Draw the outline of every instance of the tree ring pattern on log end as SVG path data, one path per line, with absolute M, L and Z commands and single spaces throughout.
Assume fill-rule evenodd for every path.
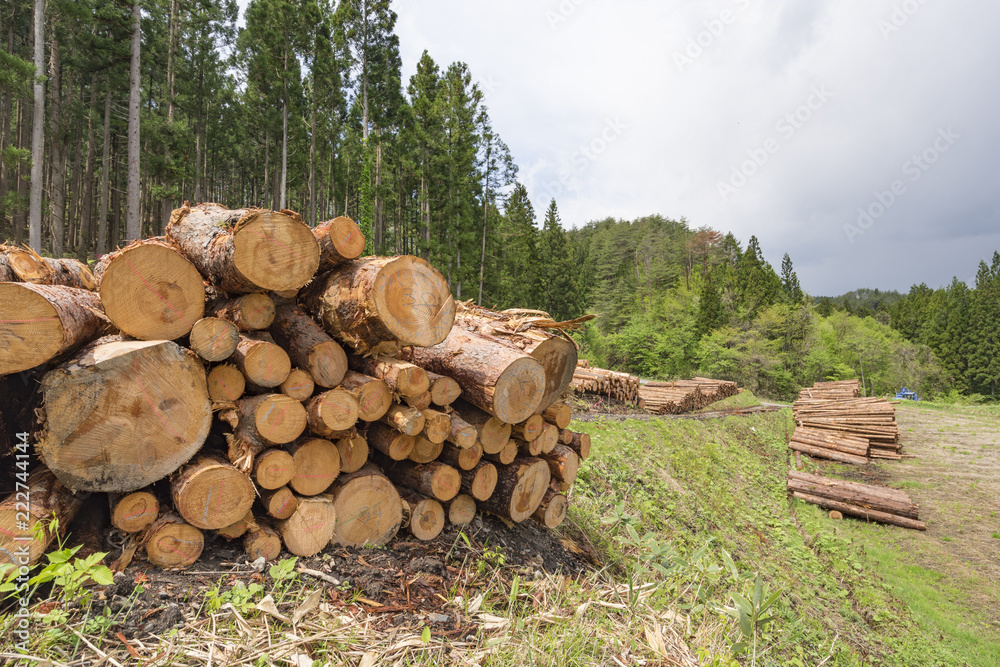
M 0 283 L 0 340 L 4 341 L 4 349 L 0 351 L 0 375 L 27 370 L 45 362 L 60 352 L 64 341 L 64 328 L 56 309 L 41 295 L 18 283 Z
M 306 411 L 300 402 L 284 394 L 273 394 L 264 399 L 255 411 L 254 416 L 255 427 L 258 433 L 269 442 L 275 444 L 286 444 L 296 439 L 305 429 L 308 416 Z
M 394 485 L 385 477 L 379 474 L 360 476 L 350 481 L 338 492 L 335 504 L 337 511 L 337 523 L 332 541 L 337 545 L 346 546 L 383 545 L 396 536 L 402 521 L 402 510 L 400 496 Z
M 543 394 L 545 385 L 545 372 L 538 360 L 526 356 L 514 360 L 497 380 L 492 397 L 492 409 L 496 417 L 509 424 L 520 423 L 535 413 Z
M 414 257 L 402 257 L 384 266 L 375 281 L 374 290 L 375 308 L 389 332 L 403 345 L 431 346 L 443 341 L 451 330 L 455 320 L 455 304 L 443 277 L 427 263 Z
M 270 212 L 259 212 L 253 219 L 246 222 L 242 219 L 234 232 L 234 264 L 239 273 L 252 283 L 266 290 L 282 291 L 300 288 L 312 279 L 319 266 L 319 248 L 317 240 L 307 225 L 285 214 Z

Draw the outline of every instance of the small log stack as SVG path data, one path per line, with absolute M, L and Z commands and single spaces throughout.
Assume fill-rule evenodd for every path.
M 275 558 L 281 547 L 306 557 L 331 545 L 385 544 L 404 527 L 419 539 L 433 539 L 447 523 L 467 524 L 479 509 L 518 523 L 530 518 L 552 529 L 566 516 L 567 493 L 590 450 L 589 436 L 567 430 L 571 411 L 563 401 L 577 367 L 577 348 L 564 332 L 584 319 L 560 323 L 537 311 L 493 311 L 454 302 L 442 275 L 417 257 L 360 257 L 365 240 L 356 224 L 343 216 L 309 229 L 295 212 L 185 205 L 172 213 L 165 237 L 137 241 L 103 258 L 94 277 L 83 264 L 42 259 L 26 251 L 0 247 L 0 391 L 0 422 L 8 430 L 29 432 L 42 461 L 23 474 L 38 501 L 28 525 L 56 513 L 64 530 L 80 505 L 76 492 L 106 493 L 116 529 L 134 533 L 150 564 L 185 568 L 198 560 L 208 535 L 241 540 L 251 557 Z M 0 563 L 9 561 L 29 532 L 20 522 L 17 496 L 0 498 Z M 637 400 L 638 380 L 623 374 L 609 374 L 610 381 Z M 31 543 L 31 561 L 40 559 L 51 537 Z
M 586 360 L 580 360 L 586 365 L 578 365 L 574 371 L 571 386 L 574 392 L 582 394 L 594 394 L 615 399 L 634 406 L 640 406 L 640 381 L 638 377 L 625 373 L 590 366 Z
M 887 487 L 850 482 L 796 471 L 789 470 L 786 483 L 791 496 L 829 510 L 871 521 L 919 530 L 926 530 L 926 524 L 919 520 L 919 506 L 912 501 L 905 492 Z
M 858 380 L 844 381 L 817 383 L 811 388 L 803 389 L 793 405 L 793 411 L 796 427 L 790 442 L 790 448 L 813 456 L 847 463 L 864 464 L 873 458 L 895 460 L 902 459 L 898 425 L 895 420 L 895 410 L 893 402 L 877 397 L 860 397 Z
M 736 395 L 739 390 L 735 382 L 696 377 L 690 380 L 680 380 L 668 382 L 649 381 L 640 385 L 639 394 L 646 409 L 658 414 L 680 414 L 701 409 L 715 402 Z

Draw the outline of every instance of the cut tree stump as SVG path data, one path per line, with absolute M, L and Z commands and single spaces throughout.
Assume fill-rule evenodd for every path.
M 466 525 L 472 522 L 475 517 L 477 506 L 475 500 L 468 494 L 461 493 L 451 500 L 443 504 L 447 513 L 448 521 L 453 525 L 459 526 Z
M 461 386 L 463 398 L 507 423 L 520 423 L 536 412 L 545 388 L 545 373 L 541 363 L 528 355 L 460 328 L 454 328 L 443 342 L 434 346 L 408 348 L 402 356 L 425 369 L 452 377 Z
M 207 384 L 209 397 L 214 402 L 234 402 L 242 397 L 246 388 L 245 376 L 235 366 L 224 364 L 213 368 L 208 372 Z
M 195 322 L 190 331 L 189 340 L 190 348 L 206 361 L 217 362 L 227 359 L 235 352 L 240 340 L 239 331 L 235 325 L 222 319 L 209 317 L 201 319 Z
M 202 531 L 186 522 L 177 514 L 169 513 L 161 517 L 144 532 L 141 541 L 145 548 L 147 559 L 150 563 L 162 569 L 176 569 L 188 567 L 197 561 L 203 551 L 204 539 Z
M 64 484 L 75 490 L 111 492 L 128 492 L 142 488 L 174 472 L 198 451 L 207 438 L 212 418 L 204 367 L 194 354 L 169 341 L 98 341 L 82 350 L 66 363 L 46 374 L 42 382 L 47 429 L 35 447 L 46 464 Z
M 340 467 L 341 473 L 350 473 L 358 470 L 368 461 L 369 449 L 368 442 L 365 437 L 356 433 L 342 438 L 336 442 L 340 455 Z
M 401 396 L 408 397 L 419 396 L 428 391 L 430 386 L 429 374 L 418 366 L 393 357 L 363 357 L 351 354 L 348 359 L 350 369 L 384 381 L 391 390 Z
M 293 368 L 290 372 L 288 377 L 278 386 L 282 393 L 298 401 L 303 402 L 310 398 L 313 394 L 315 390 L 315 384 L 311 374 L 307 371 L 297 368 Z
M 568 509 L 568 500 L 564 494 L 550 488 L 546 491 L 542 501 L 538 508 L 532 516 L 540 523 L 548 529 L 553 530 L 557 528 L 565 519 Z
M 116 494 L 109 494 L 109 503 L 111 511 L 111 522 L 113 526 L 126 533 L 137 533 L 142 531 L 158 519 L 159 515 L 159 502 L 154 494 L 146 490 L 142 490 L 122 495 Z
M 330 541 L 337 524 L 337 511 L 331 497 L 326 495 L 308 497 L 299 497 L 297 510 L 288 519 L 277 521 L 276 526 L 288 551 L 297 556 L 308 557 L 320 552 Z
M 340 451 L 334 443 L 326 439 L 305 437 L 288 446 L 292 456 L 295 471 L 289 483 L 297 494 L 307 496 L 317 495 L 327 490 L 340 473 L 341 469 Z
M 416 463 L 427 463 L 433 461 L 439 457 L 443 450 L 444 444 L 440 442 L 436 443 L 421 435 L 414 436 L 414 445 L 407 459 Z
M 64 534 L 83 503 L 83 497 L 75 495 L 43 466 L 31 472 L 25 483 L 26 488 L 10 495 L 0 503 L 0 564 L 11 564 L 16 566 L 33 565 L 40 560 L 50 544 L 57 536 L 56 532 L 47 530 L 54 515 L 59 521 L 59 533 Z M 44 526 L 39 539 L 34 536 L 35 526 L 40 523 Z
M 0 338 L 4 343 L 0 348 L 0 376 L 31 369 L 92 341 L 111 329 L 110 322 L 104 314 L 99 295 L 93 292 L 69 287 L 0 282 Z
M 288 376 L 291 370 L 291 362 L 288 354 L 278 345 L 269 341 L 256 337 L 240 334 L 239 342 L 232 358 L 234 362 L 244 375 L 250 384 L 269 389 L 279 386 Z
M 370 422 L 378 421 L 388 410 L 392 402 L 392 394 L 387 384 L 381 380 L 358 372 L 348 371 L 344 376 L 340 387 L 350 392 L 357 398 L 359 406 L 359 416 L 363 421 Z
M 354 547 L 369 545 L 377 546 L 388 543 L 397 533 L 402 522 L 401 500 L 397 489 L 377 467 L 369 463 L 357 471 L 339 477 L 330 490 L 338 517 L 332 541 L 336 545 Z
M 188 523 L 200 529 L 217 529 L 226 527 L 244 516 L 252 507 L 255 497 L 254 485 L 248 476 L 227 462 L 213 456 L 203 455 L 184 468 L 171 484 L 171 495 L 175 509 Z
M 415 490 L 441 501 L 452 500 L 459 492 L 462 485 L 462 477 L 458 470 L 440 461 L 435 461 L 424 464 L 419 464 L 408 461 L 395 461 L 387 460 L 384 469 L 385 475 L 396 484 Z
M 205 305 L 205 289 L 203 280 L 196 267 L 165 239 L 161 237 L 135 241 L 120 250 L 105 255 L 95 268 L 101 300 L 108 317 L 123 333 L 141 340 L 173 340 L 188 334 L 196 322 L 203 317 Z
M 540 505 L 552 479 L 549 467 L 544 460 L 530 457 L 518 457 L 510 466 L 498 466 L 498 478 L 496 488 L 489 499 L 480 503 L 481 507 L 485 510 L 516 523 L 522 522 L 533 514 Z
M 438 406 L 443 407 L 449 406 L 461 396 L 461 389 L 457 382 L 448 376 L 441 375 L 436 373 L 428 372 L 427 374 L 430 381 L 429 391 L 431 392 L 431 397 L 432 403 Z
M 262 558 L 266 561 L 276 560 L 280 554 L 282 547 L 281 537 L 275 528 L 264 520 L 258 519 L 254 525 L 249 527 L 243 539 L 244 548 L 251 561 Z
M 312 232 L 319 242 L 321 258 L 319 271 L 324 271 L 360 257 L 365 248 L 366 240 L 359 227 L 350 217 L 340 216 L 316 225 Z
M 448 334 L 454 322 L 455 305 L 445 278 L 425 260 L 411 256 L 370 257 L 347 262 L 320 276 L 300 293 L 301 302 L 321 321 L 328 332 L 344 341 L 360 354 L 391 354 L 406 345 L 429 346 L 441 342 Z
M 267 294 L 259 293 L 250 293 L 230 299 L 222 298 L 213 301 L 208 307 L 206 312 L 211 316 L 225 320 L 235 325 L 240 332 L 245 332 L 268 329 L 275 319 L 276 309 L 274 301 Z
M 408 489 L 400 489 L 402 508 L 402 527 L 408 528 L 413 536 L 422 541 L 434 540 L 443 530 L 445 526 L 445 511 L 440 501 Z
M 370 447 L 390 458 L 397 461 L 407 459 L 415 446 L 415 440 L 414 436 L 404 434 L 383 423 L 373 423 L 368 427 L 366 438 Z
M 298 507 L 298 499 L 287 486 L 283 486 L 276 489 L 262 491 L 260 495 L 261 499 L 261 503 L 268 515 L 273 518 L 281 520 L 290 518 L 294 514 Z
M 478 440 L 486 454 L 494 454 L 502 451 L 510 439 L 512 428 L 510 424 L 462 401 L 456 401 L 453 405 L 454 412 L 464 421 L 476 429 Z
M 359 402 L 348 390 L 338 388 L 327 391 L 312 398 L 305 404 L 308 415 L 308 424 L 310 429 L 314 434 L 328 438 L 338 438 L 354 427 L 358 419 L 359 413 Z
M 271 448 L 264 451 L 256 457 L 253 469 L 253 478 L 258 487 L 265 490 L 272 490 L 287 485 L 295 475 L 296 471 L 292 454 L 283 449 Z
M 190 207 L 186 205 L 173 211 L 165 233 L 206 278 L 226 293 L 247 293 L 273 290 L 278 291 L 298 289 L 311 280 L 319 267 L 319 245 L 311 230 L 296 213 L 289 211 L 276 212 L 258 209 L 230 210 L 218 204 L 209 203 Z
M 407 435 L 415 436 L 421 433 L 425 423 L 425 419 L 419 410 L 415 408 L 401 406 L 397 404 L 391 404 L 385 415 L 381 418 L 381 422 Z
M 283 304 L 278 307 L 276 316 L 270 330 L 275 341 L 287 351 L 290 358 L 295 365 L 308 371 L 317 385 L 326 388 L 334 388 L 340 384 L 347 370 L 347 357 L 342 347 L 302 310 L 293 304 Z

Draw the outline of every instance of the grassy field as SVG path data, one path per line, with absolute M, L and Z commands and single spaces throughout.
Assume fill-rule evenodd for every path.
M 390 628 L 356 585 L 327 586 L 321 603 L 316 580 L 297 574 L 290 559 L 257 579 L 259 587 L 220 580 L 213 589 L 187 592 L 192 607 L 187 624 L 153 641 L 98 643 L 102 623 L 85 612 L 38 620 L 33 654 L 67 665 L 82 654 L 126 664 L 138 655 L 147 664 L 219 664 L 368 665 L 385 664 L 572 665 L 900 665 L 1000 665 L 1000 588 L 997 576 L 1000 522 L 996 515 L 996 478 L 985 480 L 997 461 L 997 412 L 979 408 L 943 408 L 924 404 L 899 408 L 905 451 L 920 458 L 874 466 L 865 473 L 843 466 L 821 467 L 823 471 L 859 478 L 861 474 L 909 490 L 930 528 L 922 533 L 848 520 L 834 521 L 818 508 L 787 499 L 783 482 L 790 461 L 785 443 L 792 426 L 789 410 L 721 419 L 596 419 L 571 425 L 593 437 L 593 454 L 579 471 L 569 518 L 560 530 L 566 550 L 588 555 L 593 566 L 571 576 L 511 562 L 511 554 L 480 535 L 454 537 L 445 563 L 455 574 L 429 598 L 440 598 L 436 610 L 462 631 L 436 623 L 430 609 L 406 616 L 406 622 Z M 0 618 L 0 637 L 8 637 L 14 617 Z M 297 625 L 288 620 L 302 607 L 310 611 Z M 741 622 L 738 599 L 748 611 Z M 260 604 L 269 593 L 274 607 Z M 80 637 L 99 645 L 92 650 Z

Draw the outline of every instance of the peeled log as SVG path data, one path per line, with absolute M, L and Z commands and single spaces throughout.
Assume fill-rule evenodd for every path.
M 320 270 L 324 271 L 340 265 L 346 262 L 360 257 L 364 250 L 366 239 L 357 224 L 347 216 L 341 216 L 319 224 L 313 229 L 313 233 L 319 243 L 321 257 Z
M 435 373 L 429 372 L 427 374 L 430 381 L 430 385 L 431 399 L 434 404 L 442 407 L 449 406 L 461 396 L 461 389 L 457 382 L 449 377 Z
M 266 561 L 273 561 L 280 555 L 282 544 L 280 536 L 275 528 L 263 521 L 258 520 L 254 525 L 249 527 L 244 537 L 244 547 L 251 561 L 262 558 Z
M 226 364 L 214 367 L 208 374 L 207 382 L 209 398 L 214 402 L 234 402 L 243 396 L 246 386 L 245 376 L 234 366 Z
M 548 529 L 552 530 L 558 527 L 564 520 L 566 516 L 568 508 L 568 501 L 565 495 L 551 488 L 546 491 L 542 501 L 537 510 L 534 512 L 533 517 Z
M 340 452 L 336 445 L 329 440 L 306 437 L 290 445 L 289 449 L 292 454 L 294 469 L 294 473 L 290 481 L 291 487 L 300 495 L 312 496 L 325 492 L 340 473 Z
M 298 498 L 298 507 L 292 516 L 287 519 L 276 522 L 276 526 L 288 551 L 297 556 L 307 557 L 314 555 L 320 551 L 329 543 L 337 524 L 337 511 L 331 496 L 322 495 L 318 496 Z
M 340 454 L 340 467 L 341 473 L 349 473 L 357 471 L 367 462 L 369 453 L 369 447 L 366 438 L 358 434 L 355 434 L 339 439 L 336 444 Z
M 359 416 L 363 421 L 370 422 L 378 421 L 388 410 L 392 402 L 392 396 L 388 386 L 383 381 L 373 377 L 352 371 L 346 371 L 340 386 L 351 393 L 357 398 L 359 406 Z
M 59 521 L 59 531 L 63 534 L 83 504 L 83 498 L 76 496 L 45 468 L 38 468 L 26 479 L 27 490 L 12 494 L 0 503 L 0 564 L 30 565 L 39 561 L 52 541 L 58 534 L 47 529 L 54 515 Z M 40 522 L 44 528 L 41 539 L 34 538 L 34 528 Z M 21 561 L 26 555 L 27 562 Z
M 235 352 L 240 340 L 239 331 L 235 325 L 222 319 L 209 317 L 201 319 L 195 322 L 190 331 L 189 340 L 190 348 L 202 358 L 210 362 L 217 362 L 227 359 Z
M 156 521 L 159 516 L 159 503 L 155 495 L 146 490 L 134 492 L 120 496 L 113 494 L 108 498 L 111 509 L 111 523 L 120 530 L 127 533 L 135 533 L 140 532 Z
M 405 397 L 419 396 L 428 391 L 430 386 L 430 381 L 427 372 L 415 365 L 393 357 L 363 357 L 356 355 L 350 355 L 348 359 L 349 366 L 352 370 L 383 380 L 391 390 Z
M 404 356 L 418 365 L 434 372 L 444 374 L 456 380 L 462 389 L 464 399 L 495 416 L 502 421 L 512 424 L 522 422 L 535 413 L 544 394 L 545 384 L 545 372 L 541 364 L 533 358 L 499 343 L 491 341 L 457 327 L 439 344 L 429 347 L 417 347 L 407 350 Z
M 438 461 L 423 464 L 419 464 L 408 461 L 387 461 L 384 469 L 385 475 L 395 483 L 417 491 L 442 501 L 450 500 L 458 494 L 462 485 L 462 477 L 458 470 L 448 465 Z
M 75 288 L 21 283 L 0 283 L 0 338 L 4 343 L 0 348 L 0 376 L 31 369 L 89 342 L 110 330 L 110 323 L 104 314 L 100 299 L 96 293 Z
M 476 429 L 478 440 L 486 454 L 493 454 L 498 453 L 506 447 L 510 437 L 512 429 L 511 425 L 476 408 L 467 404 L 463 401 L 458 401 L 453 405 L 454 413 Z
M 155 238 L 135 241 L 122 249 L 105 255 L 95 267 L 100 297 L 109 318 L 125 334 L 143 340 L 173 340 L 189 333 L 196 321 L 203 317 L 205 305 L 205 289 L 203 280 L 196 267 L 165 239 Z
M 266 329 L 271 326 L 275 318 L 275 303 L 268 295 L 261 293 L 250 293 L 230 299 L 219 299 L 210 304 L 207 310 L 210 316 L 225 320 L 235 325 L 239 331 L 245 332 Z
M 264 451 L 256 457 L 253 470 L 253 477 L 255 482 L 260 489 L 271 490 L 276 489 L 289 483 L 295 474 L 295 466 L 292 454 L 282 449 L 272 448 Z
M 252 506 L 255 498 L 254 486 L 249 477 L 225 461 L 212 456 L 202 456 L 187 466 L 171 483 L 171 493 L 175 509 L 190 524 L 201 529 L 218 529 L 228 526 L 243 517 Z
M 166 233 L 204 276 L 226 293 L 246 293 L 272 290 L 280 291 L 300 288 L 312 279 L 319 265 L 319 245 L 309 228 L 296 213 L 289 211 L 276 212 L 258 209 L 230 210 L 218 204 L 206 203 L 193 207 L 185 206 L 173 211 Z
M 334 438 L 341 436 L 355 425 L 358 419 L 359 411 L 359 404 L 357 399 L 345 389 L 332 389 L 310 399 L 305 405 L 308 416 L 308 424 L 311 431 L 315 434 L 323 437 Z
M 456 526 L 470 524 L 475 517 L 477 507 L 474 499 L 469 494 L 459 494 L 454 499 L 443 504 L 447 513 L 449 523 Z
M 488 500 L 481 502 L 481 507 L 487 511 L 517 523 L 524 521 L 536 511 L 542 501 L 551 481 L 551 474 L 546 461 L 536 458 L 522 457 L 516 459 L 511 465 L 498 467 L 498 481 L 493 494 Z
M 374 423 L 369 426 L 367 433 L 367 442 L 373 448 L 393 460 L 403 460 L 408 458 L 415 444 L 415 437 L 404 434 L 383 423 Z
M 346 262 L 318 278 L 300 293 L 301 302 L 321 321 L 328 332 L 346 342 L 358 353 L 390 354 L 405 345 L 433 346 L 446 338 L 454 322 L 455 306 L 447 284 L 442 275 L 425 260 L 411 256 L 394 257 L 371 257 Z
M 315 388 L 315 384 L 311 375 L 306 371 L 301 369 L 293 368 L 290 372 L 288 377 L 278 386 L 282 393 L 298 401 L 303 402 L 308 399 L 313 395 Z
M 275 341 L 287 351 L 290 358 L 295 365 L 307 370 L 318 385 L 325 388 L 333 388 L 340 384 L 347 370 L 347 357 L 342 347 L 334 340 L 302 310 L 293 304 L 283 304 L 278 307 L 274 321 L 270 327 L 270 331 Z
M 333 544 L 344 546 L 359 547 L 367 544 L 375 546 L 385 544 L 393 538 L 399 530 L 402 518 L 400 497 L 396 488 L 376 466 L 367 463 L 360 470 L 340 477 L 334 484 L 331 491 L 338 518 L 332 540 Z
M 204 537 L 201 530 L 187 523 L 177 514 L 171 513 L 161 517 L 146 530 L 141 541 L 145 547 L 148 562 L 165 570 L 188 567 L 198 560 L 204 547 Z
M 35 447 L 46 464 L 64 484 L 76 490 L 111 492 L 127 492 L 142 488 L 174 472 L 200 449 L 208 434 L 212 418 L 204 367 L 194 354 L 169 341 L 98 341 L 58 368 L 46 374 L 42 382 L 47 430 Z
M 437 500 L 408 489 L 399 489 L 402 505 L 402 526 L 409 528 L 410 532 L 419 540 L 428 541 L 436 538 L 443 530 L 445 526 L 445 512 L 441 503 Z
M 268 389 L 279 386 L 288 376 L 291 370 L 291 361 L 284 349 L 269 341 L 240 334 L 239 342 L 233 356 L 233 361 L 245 376 L 249 383 Z

